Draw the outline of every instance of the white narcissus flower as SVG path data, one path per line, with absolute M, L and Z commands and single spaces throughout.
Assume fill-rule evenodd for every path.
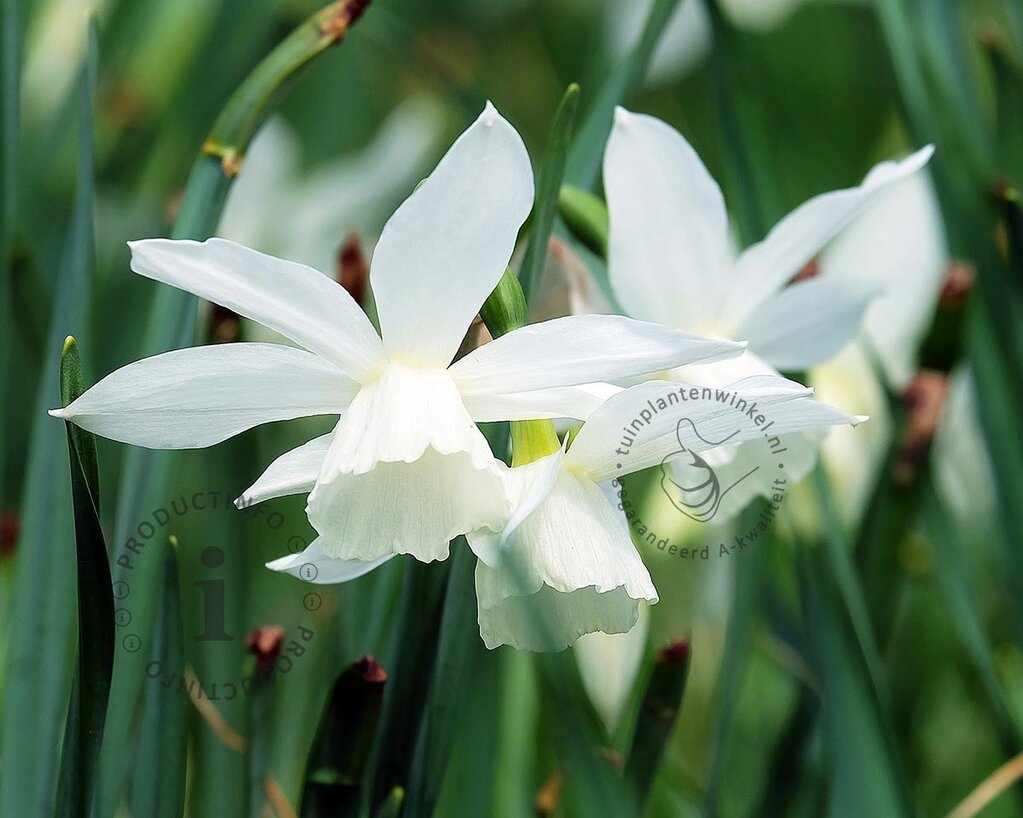
M 261 423 L 317 415 L 342 415 L 333 432 L 280 457 L 239 501 L 242 505 L 275 496 L 309 491 L 307 514 L 319 536 L 303 554 L 270 565 L 316 581 L 336 582 L 368 570 L 368 563 L 406 552 L 425 562 L 447 557 L 449 539 L 475 529 L 499 528 L 507 518 L 508 504 L 501 472 L 475 422 L 577 415 L 593 405 L 592 393 L 572 386 L 635 376 L 686 363 L 738 355 L 743 345 L 698 338 L 687 333 L 617 316 L 569 317 L 532 325 L 508 334 L 450 364 L 470 323 L 501 278 L 534 196 L 529 158 L 517 133 L 490 104 L 386 224 L 372 259 L 370 278 L 381 328 L 380 336 L 343 287 L 311 268 L 274 258 L 217 238 L 202 243 L 156 239 L 132 243 L 132 268 L 139 274 L 193 292 L 283 335 L 303 349 L 271 344 L 238 343 L 178 350 L 138 361 L 107 376 L 56 415 L 104 437 L 153 448 L 207 447 Z
M 658 119 L 618 109 L 604 157 L 604 179 L 610 223 L 608 259 L 610 283 L 619 304 L 633 317 L 716 337 L 749 339 L 749 348 L 743 356 L 712 366 L 672 373 L 671 377 L 716 386 L 750 375 L 805 370 L 834 356 L 858 333 L 865 311 L 881 287 L 875 276 L 819 275 L 793 283 L 793 278 L 851 221 L 896 184 L 922 169 L 934 151 L 929 145 L 900 162 L 884 162 L 874 167 L 858 187 L 826 193 L 808 200 L 779 222 L 763 240 L 737 254 L 733 246 L 722 192 L 690 145 L 677 131 Z M 786 466 L 793 481 L 803 477 L 814 464 L 820 434 L 810 434 L 789 439 Z M 744 481 L 728 497 L 715 518 L 720 521 L 737 512 L 757 494 L 770 494 L 764 469 L 756 477 Z M 711 462 L 725 483 L 748 472 L 753 453 L 746 447 L 717 455 Z
M 626 633 L 636 624 L 640 603 L 657 603 L 657 592 L 631 538 L 629 525 L 608 484 L 627 474 L 660 465 L 671 456 L 681 455 L 677 414 L 667 411 L 655 414 L 629 449 L 627 458 L 615 451 L 624 428 L 653 402 L 669 404 L 668 395 L 684 388 L 676 381 L 650 381 L 622 391 L 605 401 L 590 415 L 567 449 L 559 447 L 550 423 L 527 457 L 543 454 L 528 464 L 504 470 L 513 514 L 500 532 L 474 531 L 467 536 L 479 559 L 476 574 L 480 634 L 489 649 L 504 644 L 527 650 L 562 650 L 587 632 Z M 772 433 L 783 434 L 841 424 L 856 424 L 862 419 L 810 399 L 812 390 L 778 376 L 753 376 L 723 389 L 763 408 L 773 422 Z M 735 444 L 764 436 L 754 424 L 736 431 L 733 411 L 720 399 L 687 401 L 686 416 L 704 436 L 685 440 L 683 447 L 694 453 L 714 448 L 708 441 L 728 437 Z

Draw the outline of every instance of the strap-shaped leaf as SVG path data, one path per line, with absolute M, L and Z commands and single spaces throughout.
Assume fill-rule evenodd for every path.
M 537 189 L 528 243 L 519 274 L 526 304 L 530 305 L 536 298 L 547 253 L 547 246 L 557 213 L 559 194 L 572 138 L 579 98 L 579 86 L 573 82 L 567 88 L 556 113 L 548 142 L 547 150 L 537 183 Z
M 80 498 L 90 495 L 64 427 L 47 416 L 59 393 L 61 356 L 67 331 L 84 331 L 90 307 L 89 277 L 93 264 L 93 165 L 91 116 L 95 36 L 89 39 L 88 57 L 81 81 L 77 187 L 74 207 L 56 287 L 56 295 L 35 408 L 28 467 L 24 485 L 15 584 L 11 606 L 11 632 L 7 649 L 8 671 L 4 694 L 2 728 L 3 785 L 0 789 L 0 816 L 52 815 L 58 795 L 58 780 L 62 777 L 61 796 L 81 803 L 82 770 L 77 752 L 67 749 L 68 770 L 60 772 L 62 733 L 69 712 L 75 726 L 84 717 L 77 705 L 68 708 L 74 670 L 76 586 L 75 521 L 72 516 L 72 481 L 78 471 Z M 69 747 L 77 747 L 82 736 L 68 736 Z M 68 477 L 69 452 L 74 467 Z M 104 590 L 110 593 L 109 579 Z
M 111 576 L 107 550 L 98 513 L 98 470 L 95 440 L 89 433 L 66 422 L 70 467 L 77 564 L 78 635 L 78 658 L 62 758 L 65 806 L 77 815 L 89 815 L 95 788 L 113 666 L 114 640 L 114 613 Z M 72 336 L 64 344 L 60 366 L 61 404 L 66 406 L 86 390 L 77 345 Z
M 655 0 L 638 41 L 626 59 L 620 62 L 608 77 L 590 106 L 568 158 L 564 176 L 566 183 L 589 190 L 596 183 L 606 141 L 611 129 L 614 108 L 623 102 L 642 80 L 661 36 L 681 0 Z

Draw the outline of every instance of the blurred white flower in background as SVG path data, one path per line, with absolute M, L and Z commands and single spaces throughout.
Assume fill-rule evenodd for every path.
M 710 51 L 711 33 L 710 20 L 703 0 L 683 0 L 665 27 L 649 65 L 645 79 L 646 84 L 654 86 L 669 82 L 693 69 L 706 58 Z M 625 59 L 637 41 L 653 4 L 653 0 L 633 0 L 629 2 L 610 2 L 605 15 L 605 36 L 610 54 L 617 60 Z
M 876 281 L 878 293 L 867 309 L 862 330 L 863 343 L 878 359 L 890 384 L 896 388 L 904 387 L 917 370 L 917 350 L 930 325 L 949 262 L 946 238 L 936 195 L 928 172 L 922 171 L 896 184 L 858 217 L 822 252 L 820 259 L 821 276 Z
M 21 97 L 26 118 L 31 121 L 43 122 L 51 118 L 64 102 L 80 72 L 85 53 L 86 44 L 82 23 L 90 15 L 103 18 L 112 0 L 49 0 L 33 8 L 25 38 Z
M 822 400 L 835 402 L 871 416 L 872 421 L 854 437 L 839 428 L 828 435 L 822 446 L 822 457 L 835 488 L 834 497 L 847 525 L 853 523 L 863 509 L 891 436 L 886 387 L 899 395 L 918 369 L 917 352 L 930 325 L 950 260 L 938 204 L 929 175 L 925 170 L 897 184 L 846 228 L 820 256 L 821 275 L 849 279 L 860 279 L 876 281 L 880 291 L 867 310 L 858 339 L 832 360 L 811 370 L 809 378 Z
M 710 53 L 712 31 L 706 0 L 683 0 L 666 25 L 656 47 L 645 78 L 646 84 L 652 86 L 668 83 L 686 74 L 702 62 Z M 766 31 L 782 25 L 800 6 L 813 2 L 848 2 L 855 5 L 858 0 L 719 0 L 723 12 L 733 25 L 753 31 Z M 616 59 L 624 59 L 634 46 L 653 5 L 653 0 L 631 0 L 627 2 L 605 2 L 605 36 L 609 53 Z
M 598 632 L 582 635 L 573 646 L 584 688 L 609 734 L 613 734 L 619 724 L 634 682 L 641 667 L 649 631 L 649 606 L 641 603 L 639 607 L 637 625 L 625 634 L 609 634 Z
M 426 174 L 439 151 L 445 127 L 445 116 L 437 104 L 424 97 L 413 97 L 400 104 L 384 121 L 370 144 L 359 152 L 303 172 L 298 138 L 283 118 L 272 118 L 261 130 L 246 153 L 243 170 L 232 187 L 217 234 L 256 249 L 327 271 L 335 269 L 338 248 L 349 230 L 372 237 L 403 194 Z
M 977 388 L 970 367 L 964 366 L 953 372 L 950 378 L 948 397 L 944 409 L 944 420 L 935 439 L 933 453 L 933 466 L 941 495 L 958 520 L 968 543 L 982 542 L 993 525 L 997 525 L 998 516 L 996 506 L 998 491 L 979 416 Z
M 871 169 L 860 186 L 818 195 L 797 207 L 756 244 L 736 253 L 722 193 L 694 150 L 680 133 L 658 119 L 618 109 L 604 158 L 604 179 L 610 224 L 608 256 L 609 280 L 617 301 L 630 316 L 711 336 L 749 340 L 750 347 L 743 356 L 720 364 L 672 373 L 668 376 L 716 387 L 749 375 L 805 370 L 833 357 L 857 334 L 867 307 L 880 290 L 881 282 L 875 275 L 821 275 L 811 267 L 817 255 L 847 225 L 901 181 L 919 172 L 934 151 L 929 145 L 900 162 L 883 162 Z M 771 495 L 770 469 L 751 470 L 765 455 L 759 447 L 728 445 L 706 457 L 724 485 L 735 486 L 722 501 L 716 520 L 727 520 L 757 495 Z M 797 481 L 808 473 L 816 458 L 820 434 L 785 438 L 787 479 Z M 861 236 L 860 253 L 867 252 L 873 238 Z

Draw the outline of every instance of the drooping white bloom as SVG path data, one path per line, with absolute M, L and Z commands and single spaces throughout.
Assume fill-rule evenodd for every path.
M 891 187 L 865 210 L 820 254 L 820 274 L 822 278 L 873 280 L 880 293 L 869 305 L 863 320 L 860 341 L 870 357 L 876 358 L 887 381 L 895 388 L 903 388 L 916 372 L 918 348 L 930 325 L 949 265 L 949 253 L 938 200 L 928 173 L 924 170 Z
M 306 513 L 319 536 L 303 555 L 270 566 L 297 573 L 306 562 L 317 566 L 317 581 L 336 581 L 368 570 L 367 563 L 405 552 L 427 562 L 446 557 L 450 538 L 475 529 L 499 528 L 507 517 L 508 503 L 500 470 L 475 422 L 574 415 L 592 407 L 593 396 L 571 386 L 640 375 L 689 362 L 718 359 L 739 353 L 742 346 L 617 316 L 570 317 L 532 325 L 499 338 L 452 364 L 452 359 L 470 323 L 504 272 L 519 230 L 532 205 L 533 181 L 528 156 L 516 131 L 489 105 L 386 224 L 372 259 L 370 279 L 380 325 L 380 336 L 343 287 L 311 268 L 267 256 L 221 239 L 198 242 L 156 239 L 132 243 L 132 267 L 138 274 L 188 290 L 272 329 L 302 348 L 245 343 L 179 350 L 137 361 L 107 376 L 57 415 L 107 438 L 154 448 L 192 448 L 212 445 L 261 423 L 315 415 L 342 415 L 333 432 L 280 457 L 238 502 L 247 503 L 287 493 L 310 491 Z
M 918 369 L 918 349 L 929 328 L 949 264 L 949 254 L 937 199 L 926 170 L 896 185 L 854 220 L 820 255 L 821 276 L 855 278 L 872 277 L 883 290 L 869 306 L 858 338 L 833 358 L 809 371 L 808 376 L 820 399 L 837 405 L 851 406 L 871 416 L 872 422 L 863 430 L 834 429 L 821 446 L 821 456 L 833 489 L 838 510 L 851 525 L 859 520 L 891 441 L 887 389 L 902 392 Z
M 733 247 L 724 200 L 719 188 L 689 144 L 677 131 L 658 119 L 618 109 L 604 159 L 604 180 L 610 220 L 608 271 L 614 295 L 627 315 L 716 337 L 749 339 L 750 346 L 744 356 L 712 366 L 672 373 L 672 377 L 718 386 L 748 375 L 804 370 L 832 357 L 858 333 L 865 311 L 881 287 L 875 276 L 819 275 L 793 283 L 793 279 L 841 229 L 894 186 L 923 168 L 933 151 L 927 146 L 902 161 L 877 164 L 858 187 L 822 194 L 807 201 L 781 220 L 764 239 L 738 254 Z M 787 467 L 795 480 L 812 468 L 820 435 L 799 435 L 788 441 Z M 767 494 L 770 487 L 755 478 L 743 481 L 718 512 L 718 521 L 736 512 L 758 493 Z M 723 480 L 740 477 L 749 470 L 749 446 L 719 457 L 713 464 Z
M 625 457 L 615 451 L 622 429 L 649 405 L 680 391 L 679 382 L 649 381 L 622 391 L 604 402 L 583 425 L 569 446 L 525 465 L 505 471 L 513 512 L 500 532 L 476 531 L 467 536 L 479 559 L 476 572 L 479 623 L 482 638 L 490 649 L 505 644 L 528 650 L 562 650 L 587 632 L 626 633 L 636 624 L 640 602 L 656 603 L 658 594 L 631 538 L 627 520 L 615 504 L 609 482 L 635 471 L 661 465 L 685 449 L 695 454 L 715 447 L 710 441 L 728 437 L 733 445 L 764 436 L 759 427 L 751 425 L 736 429 L 734 411 L 716 399 L 687 403 L 685 416 L 703 435 L 681 439 L 678 414 L 668 411 L 653 415 Z M 778 376 L 757 376 L 729 385 L 725 389 L 763 408 L 774 423 L 771 433 L 784 434 L 863 420 L 811 399 L 810 389 Z

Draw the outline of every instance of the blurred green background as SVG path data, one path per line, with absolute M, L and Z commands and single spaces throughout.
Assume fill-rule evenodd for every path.
M 637 684 L 616 649 L 598 650 L 580 679 L 572 652 L 552 659 L 484 649 L 472 623 L 444 623 L 451 644 L 437 644 L 445 588 L 465 579 L 436 566 L 428 577 L 399 560 L 348 586 L 315 589 L 262 568 L 311 535 L 299 497 L 273 501 L 266 509 L 189 512 L 151 539 L 128 573 L 128 608 L 145 650 L 130 653 L 119 630 L 95 815 L 287 816 L 302 802 L 309 753 L 335 678 L 365 653 L 376 656 L 390 675 L 385 695 L 408 697 L 408 711 L 384 702 L 385 743 L 368 755 L 371 772 L 389 752 L 398 772 L 376 778 L 386 797 L 397 780 L 410 792 L 427 781 L 439 815 L 621 815 L 612 796 L 659 648 L 691 634 L 692 662 L 680 712 L 645 806 L 646 815 L 948 815 L 1007 761 L 984 816 L 1023 815 L 1023 726 L 1023 320 L 1023 219 L 1015 186 L 1023 183 L 1023 3 L 941 0 L 659 2 L 596 0 L 375 0 L 357 25 L 299 76 L 255 141 L 232 190 L 218 234 L 334 273 L 338 249 L 353 230 L 369 248 L 387 217 L 490 98 L 521 133 L 538 167 L 564 87 L 578 81 L 583 122 L 599 96 L 663 118 L 691 140 L 722 188 L 746 244 L 811 195 L 857 183 L 873 164 L 933 141 L 938 147 L 926 199 L 944 218 L 928 250 L 940 263 L 926 285 L 900 291 L 927 315 L 908 357 L 940 375 L 943 423 L 921 428 L 920 400 L 880 373 L 870 355 L 807 374 L 825 398 L 874 418 L 864 436 L 833 444 L 767 545 L 732 560 L 684 566 L 643 551 L 662 598 L 651 614 Z M 183 315 L 197 320 L 196 342 L 258 337 L 260 330 L 190 301 L 165 309 L 153 283 L 129 273 L 126 240 L 171 234 L 189 172 L 219 111 L 262 57 L 321 5 L 307 0 L 96 0 L 5 0 L 2 19 L 3 235 L 0 497 L 0 691 L 3 695 L 0 817 L 60 815 L 61 753 L 75 658 L 75 543 L 64 430 L 43 411 L 58 405 L 57 364 L 65 335 L 78 338 L 87 384 L 137 357 L 170 347 Z M 101 518 L 113 558 L 156 508 L 201 491 L 236 497 L 271 458 L 330 428 L 325 421 L 300 421 L 256 429 L 213 449 L 140 460 L 118 444 L 99 440 Z M 313 630 L 307 651 L 265 691 L 203 702 L 145 677 L 151 651 L 163 650 L 207 685 L 244 678 L 254 670 L 244 638 L 257 627 Z M 225 551 L 227 645 L 195 642 L 200 554 L 212 544 Z M 671 16 L 652 55 L 633 52 L 652 5 Z M 607 736 L 583 688 L 598 702 L 625 701 L 621 723 Z M 954 261 L 973 283 L 966 298 L 938 297 Z M 602 278 L 602 264 L 560 224 L 556 231 Z M 180 572 L 180 599 L 164 573 L 168 552 Z M 912 214 L 893 214 L 889 231 L 916 229 Z M 320 814 L 359 814 L 347 796 Z M 596 168 L 600 144 L 575 154 Z M 175 628 L 186 634 L 183 657 L 173 652 Z M 880 240 L 863 264 L 885 263 Z M 406 816 L 425 809 L 406 797 Z

